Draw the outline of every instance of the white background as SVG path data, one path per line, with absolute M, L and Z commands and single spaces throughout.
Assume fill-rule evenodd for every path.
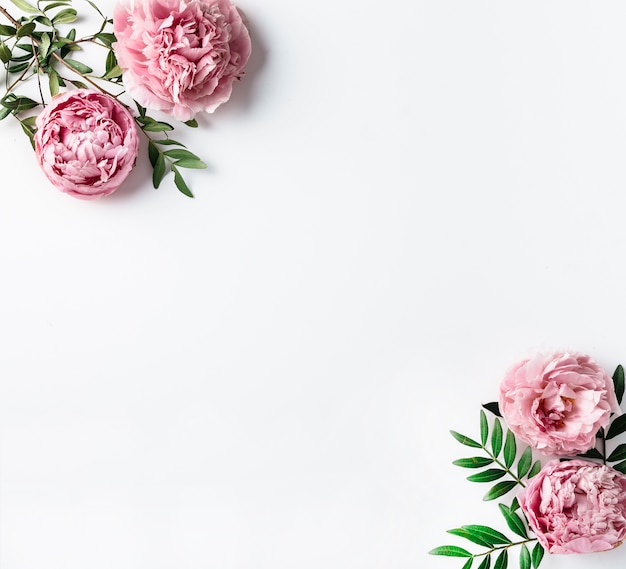
M 39 171 L 26 137 L 7 119 L 0 126 L 0 569 L 369 569 L 460 568 L 463 562 L 426 556 L 429 548 L 458 541 L 444 532 L 461 524 L 499 522 L 496 505 L 481 502 L 485 487 L 464 481 L 465 472 L 449 463 L 468 453 L 447 434 L 450 428 L 477 436 L 479 403 L 495 399 L 498 383 L 508 366 L 538 350 L 571 349 L 588 352 L 610 371 L 626 357 L 626 236 L 624 232 L 626 176 L 626 3 L 618 1 L 401 0 L 395 3 L 349 0 L 324 5 L 283 0 L 241 0 L 253 37 L 253 58 L 231 101 L 183 137 L 211 166 L 188 177 L 197 198 L 186 199 L 168 178 L 157 192 L 151 188 L 146 156 L 117 194 L 96 202 L 81 202 L 56 192 Z M 623 567 L 626 550 L 594 557 L 550 557 L 544 567 Z

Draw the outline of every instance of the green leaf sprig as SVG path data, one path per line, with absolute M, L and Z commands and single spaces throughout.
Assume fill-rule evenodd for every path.
M 76 28 L 65 28 L 78 19 L 78 10 L 72 6 L 72 0 L 38 0 L 34 3 L 24 0 L 11 0 L 15 7 L 25 14 L 16 19 L 5 7 L 0 5 L 0 12 L 9 23 L 0 25 L 0 61 L 5 70 L 5 92 L 0 98 L 0 121 L 11 115 L 19 121 L 34 148 L 35 116 L 24 114 L 46 104 L 47 94 L 52 98 L 69 85 L 79 88 L 92 88 L 118 99 L 124 94 L 122 72 L 112 47 L 116 39 L 111 28 L 112 23 L 91 0 L 85 0 L 100 18 L 99 26 L 94 33 L 77 38 Z M 183 176 L 182 169 L 203 169 L 207 166 L 198 156 L 187 150 L 183 144 L 169 137 L 167 133 L 174 130 L 174 126 L 147 116 L 145 108 L 134 102 L 139 112 L 135 117 L 136 124 L 148 140 L 148 157 L 153 170 L 153 186 L 157 189 L 169 171 L 173 174 L 175 185 L 180 192 L 189 197 L 193 195 Z M 103 49 L 104 57 L 104 71 L 100 74 L 79 58 L 85 44 L 95 45 Z M 18 89 L 24 83 L 33 79 L 37 81 L 39 100 L 18 93 Z M 198 126 L 197 120 L 193 119 L 182 124 L 194 128 Z M 167 145 L 177 147 L 164 150 L 160 148 Z M 158 133 L 164 134 L 166 138 L 155 138 Z

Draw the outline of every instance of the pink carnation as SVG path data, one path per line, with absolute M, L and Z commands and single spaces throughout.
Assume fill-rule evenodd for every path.
M 34 137 L 36 155 L 43 172 L 56 188 L 77 198 L 92 199 L 108 195 L 115 191 L 129 174 L 134 165 L 137 156 L 139 143 L 136 125 L 130 112 L 112 96 L 86 89 L 78 89 L 58 96 L 41 112 L 36 121 L 37 130 Z
M 531 528 L 544 548 L 551 553 L 586 553 L 610 550 L 619 545 L 626 536 L 626 476 L 611 467 L 586 461 L 576 460 L 561 462 L 554 460 L 546 465 L 521 493 L 518 499 Z
M 500 409 L 509 427 L 517 437 L 541 452 L 555 456 L 571 455 L 584 452 L 595 446 L 595 437 L 599 428 L 608 426 L 611 412 L 620 413 L 612 382 L 607 373 L 586 355 L 575 353 L 558 353 L 551 355 L 540 355 L 522 362 L 509 371 L 500 387 Z
M 113 46 L 119 64 L 123 71 L 123 83 L 129 94 L 145 107 L 162 111 L 182 121 L 190 120 L 200 110 L 211 112 L 230 98 L 233 81 L 241 76 L 251 53 L 251 44 L 248 32 L 237 9 L 227 0 L 131 0 L 117 4 L 114 13 L 114 30 L 117 40 Z

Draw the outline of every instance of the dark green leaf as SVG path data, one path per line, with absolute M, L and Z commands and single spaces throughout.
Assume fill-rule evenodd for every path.
M 160 154 L 160 152 L 152 140 L 150 140 L 148 146 L 148 152 L 149 160 L 153 168 L 155 167 L 158 158 Z
M 544 550 L 541 544 L 537 542 L 534 547 L 532 551 L 531 559 L 532 561 L 532 565 L 534 569 L 538 569 L 539 566 L 543 558 L 544 554 Z
M 484 558 L 483 560 L 478 567 L 478 569 L 488 569 L 490 568 L 490 564 L 491 558 L 490 554 L 487 554 Z
M 13 106 L 12 110 L 16 112 L 16 113 L 22 111 L 31 109 L 40 106 L 38 102 L 26 97 L 17 97 L 15 101 L 11 105 Z M 9 106 L 5 101 L 4 105 Z
M 198 123 L 196 119 L 191 119 L 189 120 L 184 122 L 185 125 L 192 128 L 196 128 L 198 127 Z
M 140 114 L 140 118 L 144 118 L 146 113 L 146 108 L 141 105 L 136 101 L 134 101 L 135 104 Z
M 499 454 L 502 448 L 503 437 L 503 433 L 501 424 L 498 418 L 496 418 L 493 425 L 491 439 L 491 445 L 494 457 L 498 457 Z
M 488 543 L 490 547 L 497 545 L 511 544 L 511 540 L 499 531 L 484 525 L 465 525 L 461 528 L 470 532 L 471 532 L 475 535 L 480 535 L 483 540 Z
M 526 545 L 522 543 L 520 553 L 520 559 L 519 563 L 520 565 L 520 569 L 530 569 L 531 562 L 531 558 L 530 553 Z
M 481 408 L 480 413 L 480 427 L 481 441 L 483 446 L 486 445 L 488 439 L 489 429 L 488 423 L 485 412 Z
M 184 147 L 185 146 L 181 143 L 172 139 L 164 138 L 166 139 L 155 140 L 153 141 L 157 144 L 164 145 L 173 145 L 180 146 Z
M 0 36 L 7 36 L 12 37 L 16 35 L 17 31 L 18 30 L 14 27 L 6 25 L 0 25 Z
M 455 460 L 452 464 L 460 467 L 467 468 L 481 468 L 488 465 L 493 463 L 493 459 L 484 457 L 472 457 L 470 458 L 464 458 Z
M 516 440 L 513 432 L 507 429 L 507 433 L 504 448 L 504 458 L 507 468 L 511 467 L 515 460 L 517 450 L 516 445 Z
M 496 484 L 487 492 L 483 498 L 484 501 L 489 501 L 495 499 L 504 495 L 514 488 L 518 484 L 514 481 L 503 481 Z
M 32 13 L 34 14 L 39 12 L 39 10 L 34 6 L 30 4 L 24 0 L 11 0 L 11 2 L 15 5 L 21 10 L 28 13 Z
M 105 64 L 105 73 L 108 73 L 111 69 L 117 65 L 117 60 L 115 54 L 112 50 L 109 50 L 106 57 Z
M 613 452 L 611 453 L 606 461 L 613 462 L 621 461 L 626 459 L 626 444 L 624 443 L 617 446 Z
M 86 0 L 103 19 L 105 17 L 100 10 L 96 4 L 90 0 Z
M 434 555 L 454 557 L 472 557 L 472 554 L 468 551 L 460 547 L 452 545 L 447 545 L 443 546 L 440 546 L 433 549 L 429 552 L 430 555 Z
M 93 69 L 86 65 L 78 61 L 72 59 L 66 58 L 68 59 L 63 60 L 71 67 L 77 71 L 82 74 L 89 74 L 93 72 Z
M 164 156 L 160 153 L 153 168 L 153 185 L 155 189 L 158 188 L 166 172 L 166 165 Z
M 11 62 L 16 62 L 14 63 L 20 62 L 29 61 L 33 58 L 33 54 L 28 53 L 20 56 L 12 56 L 11 58 Z
M 537 475 L 540 472 L 541 468 L 541 464 L 539 460 L 537 460 L 533 465 L 527 477 L 530 479 Z
M 473 533 L 463 528 L 456 528 L 447 531 L 447 533 L 466 539 L 484 547 L 491 547 L 491 544 L 487 541 L 483 539 L 480 535 Z
M 510 507 L 509 506 L 510 511 L 514 512 L 520 508 L 520 505 L 518 500 L 516 496 L 512 501 Z
M 613 375 L 613 380 L 616 397 L 619 404 L 621 404 L 624 393 L 625 387 L 625 378 L 624 369 L 622 365 L 618 365 Z
M 21 49 L 31 54 L 35 53 L 34 52 L 33 46 L 31 44 L 25 43 L 20 43 L 22 44 L 17 44 L 16 47 Z
M 81 81 L 75 80 L 68 80 L 71 84 L 78 88 L 83 89 L 87 89 L 89 88 L 88 85 Z
M 474 448 L 483 448 L 480 444 L 472 439 L 455 431 L 451 430 L 450 432 L 455 439 L 462 444 Z
M 528 537 L 526 529 L 524 523 L 517 513 L 511 510 L 510 508 L 503 504 L 498 504 L 499 507 L 504 517 L 509 528 L 515 533 L 520 536 L 524 538 Z
M 488 402 L 490 403 L 483 404 L 482 407 L 498 417 L 502 417 L 501 412 L 500 414 L 499 406 L 498 402 Z
M 473 563 L 474 558 L 472 557 L 470 558 L 468 558 L 464 564 L 462 569 L 471 569 L 471 567 Z
M 625 474 L 626 474 L 626 460 L 614 465 L 613 464 L 613 468 Z
M 0 60 L 4 63 L 10 62 L 12 54 L 11 51 L 8 47 L 4 42 L 0 41 Z
M 77 11 L 72 8 L 67 8 L 60 11 L 52 18 L 52 22 L 54 25 L 71 23 L 77 20 Z
M 502 550 L 495 563 L 494 564 L 494 568 L 492 569 L 507 569 L 508 563 L 508 553 L 506 549 Z
M 194 197 L 191 191 L 184 180 L 184 179 L 175 165 L 172 165 L 171 168 L 174 173 L 174 181 L 176 186 L 180 192 L 189 197 L 192 198 Z
M 76 33 L 76 29 L 72 28 L 68 33 L 66 37 L 68 37 L 66 38 L 72 42 L 75 41 L 77 32 Z
M 605 438 L 608 440 L 626 431 L 626 414 L 616 417 L 611 423 Z
M 603 458 L 602 454 L 597 450 L 597 449 L 593 448 L 588 451 L 582 454 L 577 455 L 583 458 L 587 458 L 598 459 L 602 460 Z
M 41 15 L 34 18 L 32 19 L 44 25 L 49 27 L 53 27 L 52 21 L 45 16 Z
M 34 31 L 36 27 L 36 23 L 30 22 L 21 26 L 17 31 L 16 36 L 19 38 L 30 36 Z
M 34 139 L 34 131 L 30 129 L 30 128 L 23 124 L 21 125 L 24 132 L 28 137 L 32 147 L 35 148 Z
M 472 482 L 490 482 L 499 479 L 506 475 L 506 471 L 499 469 L 490 469 L 468 476 L 467 479 Z
M 520 457 L 517 467 L 518 479 L 524 477 L 528 472 L 531 466 L 532 462 L 532 451 L 530 447 L 526 447 L 526 448 Z

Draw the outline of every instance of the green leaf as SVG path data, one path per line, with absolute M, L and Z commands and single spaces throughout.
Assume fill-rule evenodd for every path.
M 501 412 L 500 414 L 499 406 L 498 402 L 493 401 L 495 402 L 490 402 L 482 405 L 482 407 L 498 417 L 502 417 Z
M 0 25 L 0 36 L 5 36 L 12 37 L 16 35 L 17 31 L 18 30 L 14 27 L 6 25 Z
M 461 528 L 476 535 L 480 535 L 483 540 L 488 543 L 490 547 L 497 545 L 502 545 L 511 544 L 511 540 L 499 531 L 484 525 L 465 525 Z
M 489 542 L 482 538 L 482 536 L 474 533 L 463 528 L 455 528 L 447 531 L 447 533 L 466 539 L 481 546 L 486 547 L 493 547 Z
M 184 122 L 185 125 L 192 128 L 196 128 L 199 126 L 197 120 L 195 119 L 191 119 L 189 120 Z
M 508 553 L 506 549 L 502 550 L 495 563 L 493 569 L 507 569 L 508 563 Z
M 51 96 L 53 97 L 58 94 L 60 85 L 59 82 L 59 76 L 55 69 L 50 67 L 48 72 L 49 80 L 49 88 Z
M 544 554 L 544 550 L 541 544 L 537 542 L 534 547 L 532 551 L 531 559 L 532 561 L 532 565 L 534 569 L 538 569 L 539 566 L 543 558 Z
M 183 149 L 175 149 L 169 150 L 164 152 L 165 155 L 171 158 L 175 159 L 179 159 L 184 160 L 182 159 L 196 160 L 200 161 L 200 158 L 191 152 L 187 150 Z
M 626 459 L 626 444 L 624 443 L 617 446 L 613 452 L 611 453 L 606 461 L 613 462 L 621 461 Z
M 429 552 L 430 555 L 434 555 L 454 557 L 473 557 L 470 552 L 460 547 L 452 545 L 446 545 L 444 546 L 440 546 L 433 549 Z
M 174 173 L 174 181 L 176 186 L 180 192 L 189 197 L 192 198 L 194 197 L 191 191 L 185 182 L 184 179 L 175 165 L 172 165 L 171 168 Z
M 621 404 L 624 393 L 625 387 L 625 378 L 624 369 L 622 365 L 618 365 L 613 375 L 613 380 L 616 397 L 619 404 Z
M 39 10 L 34 6 L 30 4 L 24 0 L 11 0 L 11 2 L 21 10 L 27 13 L 31 13 L 34 14 L 39 13 Z
M 480 427 L 481 441 L 483 446 L 485 446 L 487 442 L 488 438 L 489 431 L 489 427 L 487 419 L 485 412 L 481 408 L 480 413 Z
M 531 558 L 530 553 L 526 545 L 522 543 L 520 553 L 520 559 L 519 563 L 520 565 L 520 569 L 530 569 L 531 562 Z
M 605 438 L 608 440 L 626 431 L 626 414 L 616 417 L 611 423 Z
M 0 121 L 7 117 L 11 112 L 11 109 L 8 108 L 3 106 L 1 107 L 0 108 Z
M 155 189 L 158 188 L 165 175 L 166 171 L 166 165 L 164 156 L 160 153 L 153 168 L 153 185 Z
M 498 457 L 499 454 L 502 448 L 503 436 L 502 426 L 498 418 L 495 418 L 493 426 L 491 440 L 491 445 L 494 457 Z
M 28 137 L 32 147 L 35 148 L 34 139 L 34 131 L 32 130 L 27 126 L 21 123 L 22 129 L 24 132 Z
M 588 451 L 584 453 L 578 455 L 579 457 L 586 458 L 598 459 L 603 460 L 603 456 L 597 449 L 593 448 Z
M 148 122 L 148 124 L 144 125 L 143 130 L 147 132 L 157 132 L 170 131 L 174 129 L 174 127 L 168 123 L 157 121 L 152 122 Z
M 495 499 L 504 495 L 514 488 L 518 483 L 514 481 L 503 481 L 496 484 L 487 492 L 483 498 L 484 501 L 489 501 Z
M 103 79 L 113 79 L 122 76 L 123 72 L 120 66 L 119 65 L 115 65 L 110 69 L 103 75 Z
M 10 98 L 8 97 L 1 101 L 4 106 L 9 108 L 13 111 L 17 113 L 18 112 L 31 109 L 37 107 L 39 103 L 27 97 L 14 97 Z
M 626 474 L 626 460 L 612 466 L 614 469 Z
M 76 33 L 76 29 L 72 28 L 68 33 L 66 37 L 68 37 L 66 38 L 72 42 L 75 41 L 77 32 Z
M 35 128 L 37 117 L 35 116 L 31 116 L 21 120 L 22 124 L 23 124 L 35 130 Z
M 21 63 L 16 65 L 10 66 L 7 68 L 7 72 L 16 74 L 21 72 L 28 68 L 30 66 L 29 65 L 26 61 L 25 63 Z
M 540 472 L 541 468 L 541 464 L 539 460 L 537 460 L 533 465 L 527 477 L 529 479 L 534 477 L 535 476 Z
M 11 59 L 12 53 L 11 51 L 6 44 L 2 41 L 0 41 L 0 59 L 4 64 L 8 63 Z
M 95 3 L 90 0 L 87 0 L 87 1 L 102 18 L 106 18 L 105 17 L 101 11 Z
M 41 15 L 40 16 L 34 17 L 33 20 L 42 24 L 49 27 L 53 27 L 52 21 L 45 16 Z
M 489 482 L 500 479 L 506 474 L 506 470 L 496 469 L 490 469 L 468 476 L 467 479 L 472 482 Z
M 518 478 L 523 478 L 528 472 L 531 466 L 532 462 L 532 451 L 530 447 L 526 447 L 526 448 L 520 457 L 517 467 Z
M 453 437 L 459 442 L 464 445 L 474 448 L 483 448 L 480 444 L 472 439 L 455 431 L 451 430 L 450 432 Z
M 21 38 L 23 37 L 30 36 L 34 31 L 36 27 L 36 23 L 30 22 L 23 25 L 18 29 L 16 34 L 17 38 Z
M 114 34 L 110 33 L 101 32 L 95 35 L 95 37 L 104 43 L 107 47 L 111 47 L 112 43 L 116 42 L 116 38 Z
M 484 457 L 472 457 L 470 458 L 464 458 L 455 460 L 452 464 L 460 467 L 467 468 L 481 468 L 489 465 L 493 463 L 493 459 Z
M 511 510 L 510 508 L 503 504 L 498 504 L 499 508 L 502 513 L 509 528 L 515 533 L 520 536 L 524 538 L 528 538 L 527 532 L 524 523 L 517 513 Z
M 507 429 L 507 433 L 504 448 L 504 458 L 507 468 L 511 467 L 515 460 L 517 450 L 516 445 L 516 440 L 513 432 Z
M 87 89 L 89 88 L 88 85 L 81 81 L 75 80 L 68 80 L 71 84 L 80 89 Z
M 158 159 L 160 154 L 162 154 L 160 152 L 151 139 L 148 144 L 148 154 L 151 165 L 154 168 Z
M 167 138 L 164 139 L 154 140 L 155 143 L 161 145 L 175 145 L 183 147 L 185 146 L 181 143 L 175 140 Z
M 115 54 L 113 50 L 109 50 L 106 57 L 105 64 L 105 72 L 108 73 L 111 69 L 117 65 L 117 60 Z
M 52 18 L 52 22 L 55 26 L 59 24 L 66 24 L 71 23 L 77 20 L 77 11 L 72 8 L 67 8 L 60 11 Z
M 43 12 L 46 12 L 53 9 L 59 7 L 66 6 L 70 3 L 66 1 L 54 1 L 43 8 Z
M 78 61 L 68 58 L 63 60 L 71 67 L 77 71 L 82 74 L 89 74 L 93 72 L 93 69 L 86 65 Z
M 490 567 L 491 558 L 490 554 L 487 554 L 484 558 L 483 560 L 478 567 L 478 569 L 489 569 Z
M 51 39 L 49 33 L 42 33 L 40 46 L 39 47 L 39 55 L 40 61 L 45 61 L 48 55 L 51 45 Z
M 25 43 L 20 43 L 22 44 L 17 44 L 16 47 L 21 49 L 31 54 L 35 53 L 34 52 L 33 46 L 31 44 Z
M 204 169 L 207 167 L 205 163 L 198 159 L 183 159 L 175 162 L 174 165 L 182 168 L 193 169 Z
M 464 564 L 462 569 L 471 569 L 474 559 L 473 557 L 469 558 L 468 558 Z
M 510 506 L 509 507 L 510 511 L 513 512 L 514 512 L 520 508 L 520 505 L 518 500 L 516 496 L 512 501 Z

